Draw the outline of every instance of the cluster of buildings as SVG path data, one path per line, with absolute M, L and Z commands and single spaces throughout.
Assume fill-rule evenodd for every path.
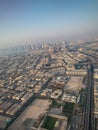
M 96 130 L 98 130 L 98 66 L 96 65 L 94 69 L 94 114 L 96 127 Z
M 27 108 L 27 106 L 31 103 L 32 105 L 33 100 L 37 98 L 46 100 L 50 100 L 49 103 L 50 104 L 50 102 L 59 102 L 61 104 L 60 109 L 61 112 L 58 115 L 58 103 L 56 105 L 48 105 L 46 113 L 42 114 L 41 117 L 40 117 L 43 123 L 45 119 L 41 118 L 42 117 L 47 116 L 47 115 L 53 118 L 56 118 L 55 126 L 55 130 L 57 128 L 61 130 L 65 128 L 67 128 L 70 123 L 68 122 L 69 118 L 68 116 L 64 115 L 61 109 L 64 105 L 67 102 L 75 104 L 77 104 L 80 96 L 79 93 L 80 90 L 85 88 L 83 81 L 84 76 L 88 73 L 84 65 L 80 66 L 79 61 L 83 59 L 85 57 L 86 59 L 85 53 L 84 55 L 79 53 L 69 51 L 69 45 L 67 46 L 66 42 L 62 42 L 64 43 L 56 44 L 30 45 L 29 47 L 25 47 L 24 51 L 20 54 L 15 55 L 13 56 L 3 57 L 0 61 L 0 129 L 3 130 L 10 125 L 11 122 Z M 36 119 L 36 121 L 40 122 L 38 126 L 40 129 L 44 129 L 45 130 L 47 128 L 41 127 L 39 127 L 41 123 L 40 119 Z M 13 127 L 9 127 L 9 130 L 12 130 Z M 36 109 L 39 105 L 37 102 Z M 52 114 L 50 114 L 50 113 L 53 108 Z M 43 110 L 44 105 L 43 103 L 42 110 Z M 41 110 L 38 109 L 36 113 Z M 76 65 L 79 65 L 77 69 Z M 38 129 L 35 126 L 34 129 Z M 37 109 L 35 110 L 32 108 L 35 112 Z M 32 117 L 33 119 L 33 114 Z M 13 126 L 14 122 L 12 125 Z

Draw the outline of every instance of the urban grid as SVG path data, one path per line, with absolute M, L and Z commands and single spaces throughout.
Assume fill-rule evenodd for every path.
M 23 45 L 7 49 L 0 52 L 0 113 L 0 130 L 61 130 L 98 130 L 98 39 L 93 41 L 80 41 L 66 42 L 68 41 L 52 44 L 53 43 L 37 44 Z

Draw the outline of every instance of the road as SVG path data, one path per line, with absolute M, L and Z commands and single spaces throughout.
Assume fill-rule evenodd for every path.
M 93 69 L 92 65 L 89 65 L 88 68 L 88 72 L 87 87 L 85 91 L 86 97 L 86 98 L 84 110 L 84 126 L 83 130 L 95 130 L 94 127 L 94 123 L 91 122 L 95 119 L 94 118 L 92 114 L 92 107 L 93 101 L 92 103 L 93 99 L 92 101 L 93 97 L 93 90 L 92 92 L 93 88 Z

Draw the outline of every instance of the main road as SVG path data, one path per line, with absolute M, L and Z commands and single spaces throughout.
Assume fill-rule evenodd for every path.
M 87 86 L 85 91 L 86 97 L 85 105 L 84 112 L 84 126 L 83 130 L 95 130 L 94 126 L 94 122 L 93 107 L 93 97 L 94 99 L 93 95 L 94 91 L 93 90 L 93 67 L 94 66 L 90 65 L 88 67 L 88 74 L 87 79 L 88 77 L 87 82 Z

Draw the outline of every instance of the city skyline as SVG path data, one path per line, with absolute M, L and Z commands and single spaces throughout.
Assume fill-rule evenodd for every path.
M 37 0 L 23 0 L 19 1 L 19 0 L 15 1 L 9 0 L 10 1 L 5 0 L 5 1 L 1 0 L 0 3 L 0 48 L 8 46 L 26 43 L 35 42 L 33 43 L 42 42 L 54 42 L 64 40 L 71 40 L 88 39 L 97 38 L 98 34 L 98 29 L 97 25 L 98 21 L 98 15 L 97 17 L 98 8 L 97 10 L 98 1 L 96 0 L 85 0 L 81 1 L 75 0 L 76 1 L 68 0 L 70 1 L 60 0 L 41 0 L 43 1 Z

